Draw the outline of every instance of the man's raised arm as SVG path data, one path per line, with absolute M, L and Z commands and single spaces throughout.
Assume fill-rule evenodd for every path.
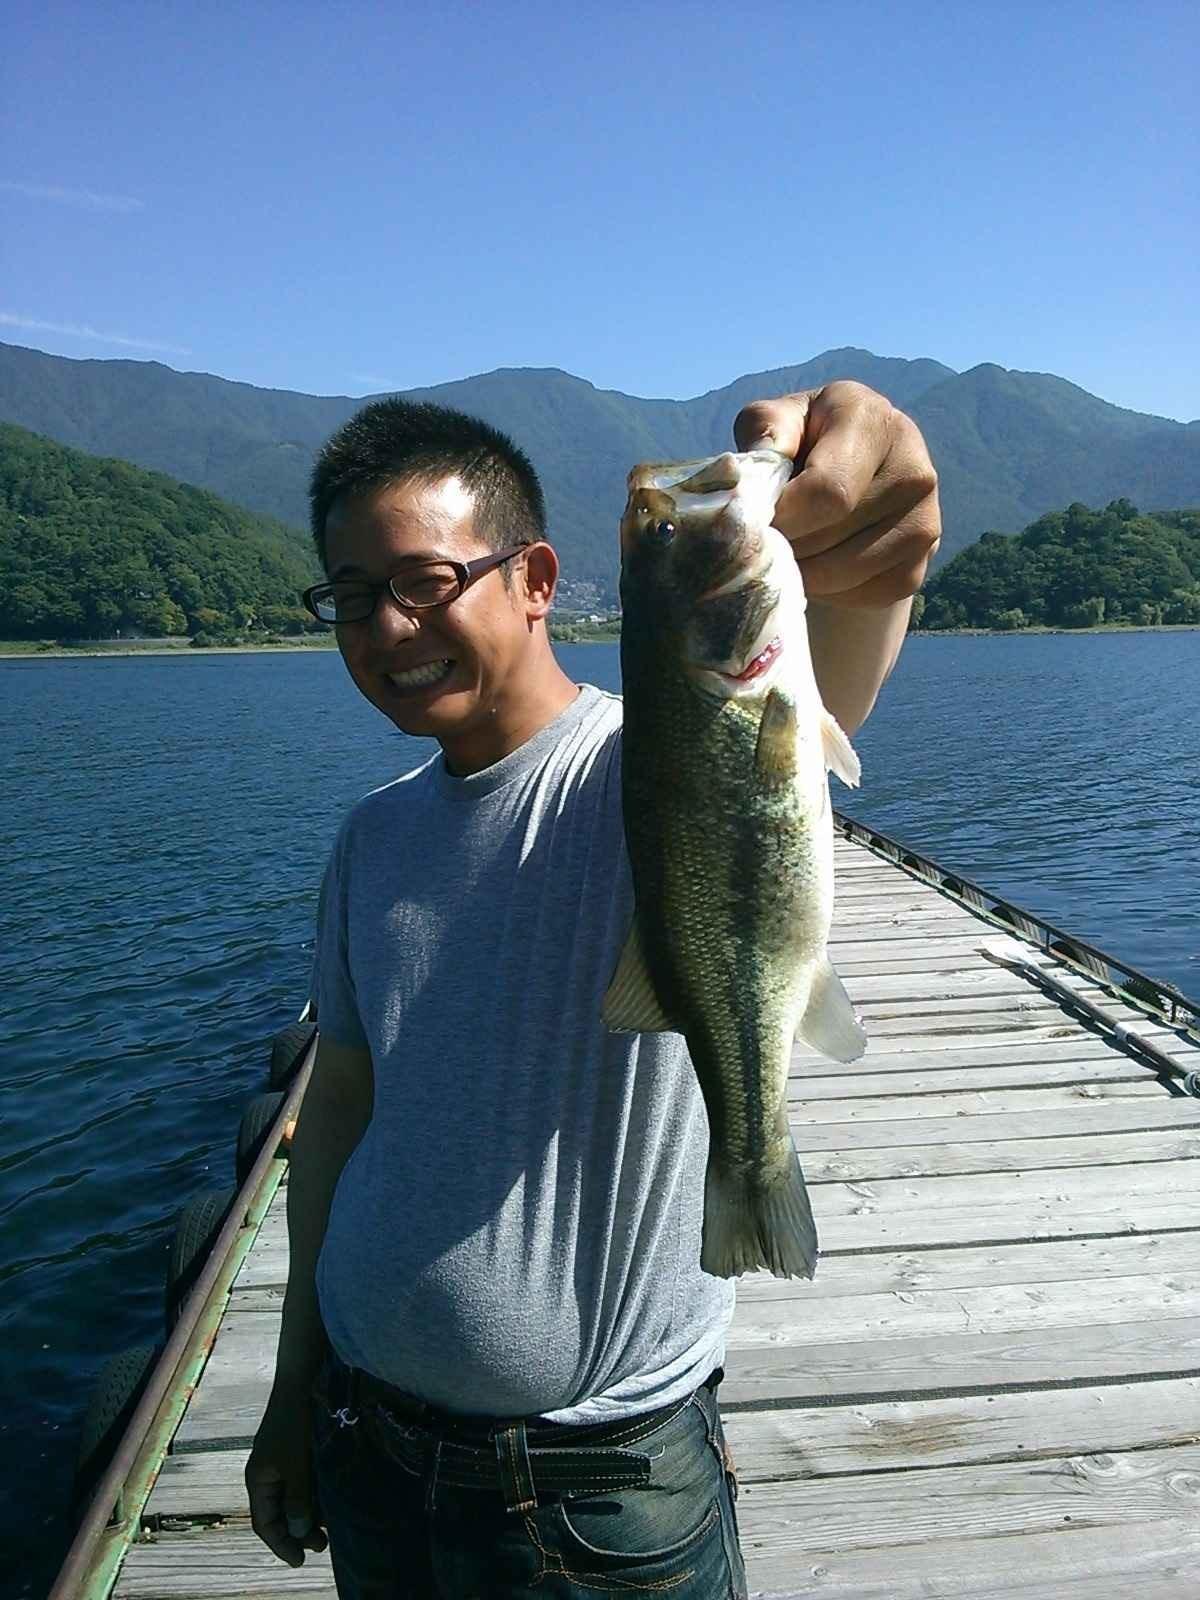
M 917 425 L 878 393 L 857 382 L 838 381 L 816 390 L 750 403 L 734 423 L 735 440 L 741 450 L 768 445 L 794 458 L 797 470 L 778 503 L 774 523 L 792 543 L 808 597 L 808 620 L 815 675 L 826 706 L 850 735 L 864 722 L 903 645 L 913 596 L 919 588 L 942 534 L 936 473 Z

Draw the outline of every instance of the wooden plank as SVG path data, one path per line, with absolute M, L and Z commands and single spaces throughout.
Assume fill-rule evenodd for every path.
M 1150 1270 L 1163 1274 L 1194 1271 L 1200 1258 L 1200 1221 L 1195 1229 L 1177 1233 L 1146 1233 L 1099 1238 L 1040 1240 L 927 1250 L 883 1251 L 867 1254 L 823 1254 L 815 1280 L 779 1280 L 764 1272 L 747 1274 L 737 1280 L 737 1320 L 745 1306 L 757 1300 L 791 1298 L 803 1300 L 870 1293 L 890 1293 L 932 1288 L 950 1289 L 998 1284 L 1038 1284 L 1082 1277 L 1112 1277 Z M 230 1303 L 231 1310 L 278 1310 L 287 1273 L 287 1234 L 278 1234 L 270 1243 L 252 1253 L 238 1278 Z
M 740 1483 L 768 1483 L 862 1472 L 1097 1454 L 1155 1446 L 1196 1445 L 1200 1440 L 1200 1378 L 1192 1378 L 1054 1391 L 1027 1391 L 903 1401 L 731 1413 L 725 1417 L 725 1427 Z
M 809 1103 L 829 1100 L 851 1100 L 885 1095 L 910 1096 L 987 1089 L 1017 1088 L 1028 1085 L 1034 1089 L 1063 1084 L 1152 1083 L 1161 1088 L 1152 1069 L 1115 1051 L 1106 1059 L 1070 1060 L 1062 1063 L 998 1064 L 974 1068 L 933 1066 L 915 1069 L 818 1076 L 799 1070 L 789 1073 L 787 1092 L 789 1102 L 802 1099 Z
M 951 909 L 939 916 L 922 917 L 910 924 L 905 918 L 881 918 L 839 916 L 836 908 L 828 943 L 836 963 L 838 950 L 844 945 L 868 943 L 873 946 L 904 945 L 927 941 L 972 941 L 976 947 L 983 938 L 996 935 L 1000 930 L 963 910 Z
M 818 1121 L 809 1115 L 792 1117 L 789 1124 L 800 1154 L 817 1151 L 860 1152 L 895 1146 L 933 1146 L 941 1143 L 1000 1142 L 1010 1139 L 1043 1139 L 1080 1136 L 1099 1141 L 1116 1134 L 1170 1128 L 1191 1130 L 1200 1125 L 1200 1111 L 1195 1102 L 1137 1086 L 1128 1098 L 1119 1096 L 1122 1086 L 1101 1086 L 1105 1095 L 1114 1092 L 1115 1098 L 1092 1097 L 1092 1086 L 1084 1085 L 1077 1091 L 1064 1091 L 1070 1097 L 1065 1104 L 1053 1104 L 1039 1097 L 1031 1110 L 1021 1110 L 1020 1090 L 1003 1094 L 1016 1108 L 972 1115 L 965 1109 L 953 1115 L 939 1115 L 944 1108 L 941 1096 L 923 1096 L 914 1116 L 898 1116 L 893 1120 Z M 856 1119 L 863 1102 L 849 1102 L 846 1113 Z M 882 1099 L 870 1103 L 880 1108 L 895 1103 Z M 825 1101 L 819 1108 L 828 1114 L 831 1104 Z M 957 1104 L 963 1097 L 950 1096 Z M 932 1114 L 921 1116 L 922 1107 Z
M 969 1092 L 940 1092 L 908 1097 L 889 1095 L 863 1099 L 854 1098 L 798 1100 L 789 1102 L 789 1118 L 812 1122 L 854 1122 L 907 1120 L 1013 1111 L 1035 1111 L 1073 1107 L 1092 1100 L 1145 1098 L 1157 1101 L 1172 1098 L 1155 1079 L 1144 1082 L 1128 1081 L 1109 1083 L 1099 1082 L 1062 1086 L 1009 1087 Z
M 760 1537 L 773 1526 L 780 1542 L 797 1552 L 833 1548 L 856 1549 L 962 1538 L 1052 1532 L 1075 1519 L 1093 1527 L 1193 1519 L 1200 1508 L 1200 1445 L 1179 1445 L 1126 1454 L 1075 1455 L 1034 1462 L 1016 1461 L 877 1473 L 855 1480 L 853 1503 L 848 1505 L 843 1480 L 821 1478 L 747 1486 L 746 1502 Z
M 1196 1443 L 1200 1425 L 1200 1378 L 1057 1391 L 1051 1397 L 1042 1391 L 903 1401 L 729 1413 L 724 1426 L 741 1485 L 861 1472 L 1105 1452 Z M 168 1457 L 145 1510 L 148 1517 L 243 1518 L 248 1514 L 243 1476 L 248 1448 L 189 1452 Z
M 1167 1164 L 1126 1164 L 1102 1167 L 924 1177 L 910 1176 L 867 1183 L 826 1182 L 814 1188 L 814 1212 L 827 1222 L 877 1212 L 895 1220 L 908 1213 L 931 1218 L 944 1212 L 948 1223 L 968 1215 L 977 1222 L 996 1212 L 1025 1217 L 1037 1212 L 1060 1212 L 1063 1233 L 1080 1231 L 1072 1225 L 1077 1215 L 1120 1217 L 1140 1201 L 1152 1203 L 1164 1198 L 1175 1204 L 1196 1206 L 1192 1221 L 1200 1221 L 1200 1161 L 1186 1160 Z
M 271 1600 L 301 1594 L 321 1600 L 338 1600 L 328 1550 L 321 1553 L 307 1552 L 303 1567 L 288 1568 L 264 1546 L 247 1524 L 188 1533 L 161 1533 L 130 1548 L 112 1593 L 114 1600 L 201 1600 Z
M 860 1077 L 865 1071 L 872 1074 L 903 1073 L 917 1070 L 940 1071 L 955 1069 L 1024 1069 L 1034 1075 L 1044 1066 L 1090 1062 L 1123 1062 L 1141 1067 L 1145 1064 L 1098 1035 L 1085 1034 L 1071 1038 L 1027 1038 L 1018 1043 L 998 1047 L 985 1039 L 969 1048 L 920 1052 L 882 1048 L 895 1040 L 872 1041 L 880 1048 L 870 1048 L 856 1061 L 844 1063 L 798 1049 L 793 1052 L 792 1068 L 796 1076 L 811 1080 Z M 1200 1122 L 1200 1101 L 1193 1102 Z
M 796 1349 L 838 1341 L 872 1346 L 895 1339 L 964 1334 L 971 1336 L 1073 1327 L 1081 1321 L 1091 1326 L 1149 1321 L 1161 1325 L 1182 1317 L 1200 1321 L 1200 1273 L 1142 1273 L 1121 1277 L 1068 1280 L 1033 1285 L 987 1285 L 979 1288 L 923 1289 L 824 1298 L 779 1297 L 743 1303 L 728 1338 L 730 1351 L 772 1347 Z
M 1067 1338 L 1057 1329 L 965 1336 L 961 1334 L 863 1343 L 741 1349 L 728 1368 L 722 1394 L 725 1404 L 757 1407 L 784 1402 L 803 1403 L 838 1397 L 911 1397 L 963 1390 L 991 1391 L 1067 1382 L 1076 1386 L 1107 1378 L 1163 1377 L 1200 1374 L 1200 1319 L 1179 1318 L 1165 1323 L 1123 1323 L 1075 1326 Z
M 1200 1560 L 1200 1527 L 1184 1505 L 1175 1517 L 1089 1527 L 1079 1505 L 1050 1532 L 1004 1533 L 997 1529 L 971 1538 L 940 1536 L 931 1542 L 925 1536 L 860 1548 L 856 1542 L 838 1545 L 833 1542 L 857 1502 L 858 1480 L 844 1486 L 843 1514 L 823 1548 L 792 1542 L 814 1527 L 807 1514 L 754 1503 L 761 1492 L 750 1486 L 738 1507 L 750 1592 L 798 1600 L 1025 1600 L 1195 1600 L 1195 1571 Z
M 929 1002 L 968 997 L 990 999 L 994 996 L 1042 997 L 1039 991 L 1025 979 L 984 960 L 968 970 L 938 973 L 930 968 L 894 974 L 885 974 L 875 971 L 864 974 L 848 975 L 838 968 L 856 1005 L 879 1004 L 889 1000 L 907 1000 Z
M 911 1176 L 929 1176 L 1007 1171 L 1012 1172 L 1078 1166 L 1099 1167 L 1135 1162 L 1159 1162 L 1200 1159 L 1200 1126 L 1193 1128 L 1110 1135 L 1102 1139 L 1086 1133 L 1071 1137 L 946 1143 L 927 1146 L 916 1144 L 874 1150 L 855 1147 L 807 1152 L 803 1156 L 804 1173 L 810 1185 L 832 1180 L 860 1181 Z
M 931 1055 L 951 1050 L 982 1049 L 993 1051 L 1059 1040 L 1090 1040 L 1132 1060 L 1127 1051 L 1107 1042 L 1108 1036 L 1057 1013 L 1050 1013 L 1035 1021 L 1023 1022 L 1020 1016 L 1006 1018 L 998 1024 L 971 1029 L 952 1022 L 943 1026 L 915 1019 L 909 1032 L 902 1027 L 889 1029 L 874 1028 L 868 1039 L 868 1050 L 862 1061 L 881 1054 Z M 1172 1059 L 1189 1069 L 1197 1062 L 1191 1045 L 1181 1043 L 1168 1030 L 1137 1029 L 1140 1035 L 1150 1039 Z M 791 1057 L 793 1065 L 819 1064 L 824 1058 L 797 1044 Z M 849 1064 L 849 1071 L 857 1070 L 858 1062 Z

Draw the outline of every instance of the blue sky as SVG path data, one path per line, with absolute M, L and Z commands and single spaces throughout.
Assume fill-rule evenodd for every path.
M 272 3 L 138 4 L 7 0 L 0 74 L 0 338 L 71 356 L 145 358 L 272 387 L 350 394 L 429 384 L 509 365 L 562 367 L 609 389 L 682 398 L 844 344 L 966 368 L 980 362 L 1058 373 L 1118 404 L 1183 419 L 1199 417 L 1200 8 L 1193 3 L 1011 3 L 659 4 Z

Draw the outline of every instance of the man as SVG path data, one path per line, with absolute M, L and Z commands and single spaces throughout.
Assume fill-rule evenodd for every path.
M 734 1289 L 698 1266 L 708 1126 L 681 1036 L 607 1034 L 599 1008 L 633 911 L 620 811 L 620 701 L 563 674 L 545 628 L 558 571 L 532 466 L 506 437 L 456 412 L 386 400 L 361 411 L 325 447 L 312 478 L 313 531 L 328 580 L 307 595 L 315 613 L 335 622 L 342 658 L 363 695 L 405 732 L 438 740 L 439 756 L 357 804 L 339 832 L 322 890 L 316 973 L 321 1042 L 292 1147 L 288 1203 L 290 1266 L 273 1389 L 245 1473 L 255 1531 L 293 1567 L 329 1542 L 340 1596 L 595 1596 L 667 1589 L 679 1600 L 745 1594 L 732 1473 L 715 1401 Z M 767 441 L 799 462 L 775 518 L 794 546 L 807 588 L 814 667 L 826 704 L 850 733 L 865 719 L 901 648 L 911 602 L 941 533 L 934 473 L 916 425 L 863 385 L 840 383 L 746 407 L 734 426 L 739 448 Z

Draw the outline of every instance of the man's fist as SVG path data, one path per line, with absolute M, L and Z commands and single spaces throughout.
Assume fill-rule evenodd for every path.
M 739 413 L 733 428 L 739 450 L 768 446 L 794 458 L 797 471 L 778 502 L 774 522 L 793 546 L 808 595 L 830 606 L 882 609 L 917 592 L 942 534 L 936 474 L 918 426 L 881 395 L 856 381 L 836 381 L 816 390 L 752 402 Z

